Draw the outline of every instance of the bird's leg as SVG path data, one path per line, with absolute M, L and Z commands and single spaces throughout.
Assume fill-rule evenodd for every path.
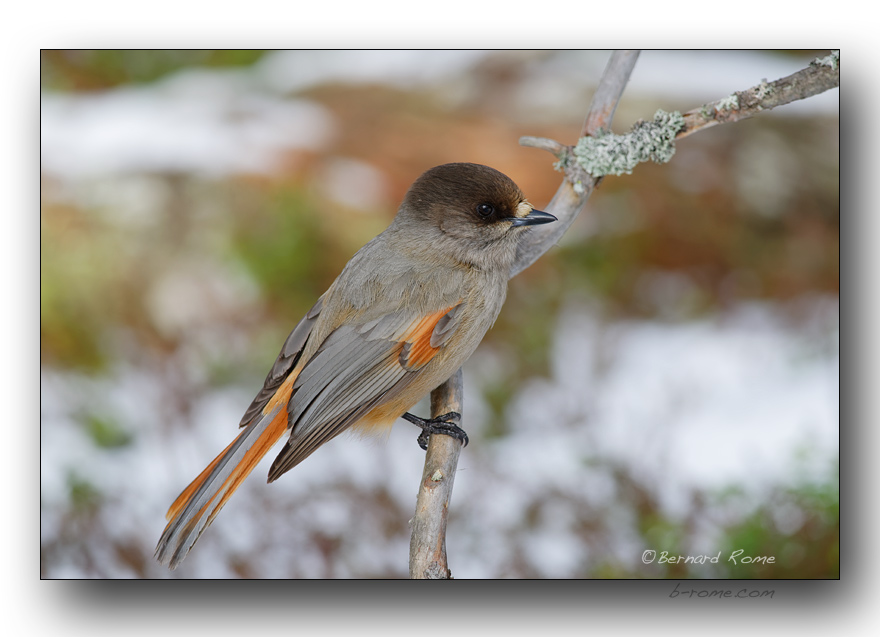
M 423 450 L 427 450 L 428 439 L 431 434 L 442 434 L 451 436 L 462 442 L 464 447 L 468 445 L 468 437 L 465 431 L 456 424 L 456 421 L 460 421 L 461 415 L 456 412 L 450 412 L 429 420 L 424 419 L 407 412 L 402 415 L 402 418 L 422 429 L 417 441 L 419 445 Z

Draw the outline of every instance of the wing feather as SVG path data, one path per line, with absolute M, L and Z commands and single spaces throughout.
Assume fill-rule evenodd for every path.
M 333 331 L 301 370 L 294 384 L 288 410 L 290 437 L 273 464 L 268 478 L 271 482 L 303 460 L 321 445 L 346 430 L 388 396 L 397 394 L 413 381 L 419 369 L 426 365 L 446 343 L 456 328 L 459 304 L 424 316 L 413 317 L 411 312 L 401 310 L 361 324 L 348 324 Z
M 315 304 L 291 332 L 284 344 L 273 366 L 267 375 L 262 388 L 246 411 L 240 422 L 240 427 L 244 427 L 250 424 L 259 416 L 298 362 L 306 342 L 322 309 L 324 295 Z

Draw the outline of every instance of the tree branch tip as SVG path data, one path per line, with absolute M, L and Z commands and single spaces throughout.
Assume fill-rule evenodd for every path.
M 531 147 L 545 150 L 551 153 L 559 159 L 564 155 L 569 147 L 556 141 L 551 139 L 531 136 L 524 136 L 519 139 L 519 145 L 526 147 Z
M 839 69 L 840 50 L 832 50 L 828 56 L 814 59 L 811 63 L 812 66 L 827 66 L 834 70 Z

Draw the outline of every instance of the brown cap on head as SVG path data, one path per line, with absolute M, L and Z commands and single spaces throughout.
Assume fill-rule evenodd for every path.
M 424 218 L 429 218 L 442 226 L 444 221 L 470 222 L 483 226 L 493 225 L 502 222 L 514 222 L 507 227 L 531 225 L 553 221 L 555 217 L 533 209 L 518 186 L 506 175 L 488 166 L 470 163 L 451 163 L 435 167 L 425 172 L 415 181 L 406 195 L 401 208 L 401 212 Z
M 438 166 L 427 171 L 416 180 L 407 193 L 385 239 L 393 242 L 396 249 L 405 254 L 419 254 L 421 259 L 462 264 L 482 270 L 507 273 L 515 257 L 517 242 L 523 231 L 521 227 L 554 221 L 556 217 L 533 209 L 515 183 L 501 172 L 483 165 L 468 163 L 454 163 Z

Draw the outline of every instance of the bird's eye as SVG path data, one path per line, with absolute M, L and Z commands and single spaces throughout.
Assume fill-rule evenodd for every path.
M 477 206 L 477 213 L 484 217 L 487 217 L 494 213 L 495 209 L 491 204 L 486 203 L 482 203 Z

